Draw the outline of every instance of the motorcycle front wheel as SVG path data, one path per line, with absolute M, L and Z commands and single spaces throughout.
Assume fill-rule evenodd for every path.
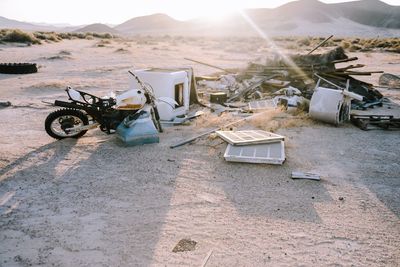
M 84 135 L 88 131 L 86 130 L 78 131 L 79 127 L 84 126 L 90 124 L 87 115 L 82 112 L 78 110 L 72 109 L 60 109 L 49 114 L 45 121 L 45 129 L 48 135 L 52 137 L 57 139 L 72 138 L 78 138 Z

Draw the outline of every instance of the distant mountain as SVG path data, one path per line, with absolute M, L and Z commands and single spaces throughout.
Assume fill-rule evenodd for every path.
M 241 13 L 236 13 L 218 21 L 202 18 L 198 18 L 186 21 L 178 21 L 164 14 L 155 14 L 146 16 L 136 17 L 114 27 L 98 23 L 85 26 L 66 27 L 62 28 L 23 22 L 0 17 L 0 28 L 19 28 L 24 30 L 49 31 L 55 31 L 108 32 L 113 34 L 130 35 L 142 34 L 157 35 L 221 36 L 253 36 L 263 34 L 275 36 L 302 35 L 310 35 L 327 36 L 331 34 L 338 36 L 383 37 L 400 37 L 400 6 L 392 6 L 378 0 L 364 0 L 330 4 L 326 4 L 317 0 L 300 0 L 288 3 L 273 9 L 266 8 L 250 9 L 245 10 Z
M 106 25 L 107 24 L 96 23 L 95 24 L 91 24 L 75 30 L 73 31 L 78 32 L 87 32 L 102 33 L 119 34 L 119 31 Z
M 362 1 L 356 1 L 352 2 L 342 3 L 335 4 L 336 9 L 337 8 L 339 15 L 352 20 L 361 24 L 378 27 L 398 29 L 400 28 L 400 6 L 392 6 L 380 1 L 374 0 L 364 0 Z
M 245 16 L 239 13 L 233 14 L 222 21 L 211 21 L 201 18 L 183 22 L 175 20 L 167 15 L 159 14 L 134 18 L 116 26 L 115 29 L 130 35 L 146 33 L 151 34 L 209 35 L 214 36 L 252 36 L 258 34 L 257 31 L 262 31 L 270 35 L 325 35 L 332 34 L 342 36 L 396 36 L 400 36 L 400 6 L 392 6 L 378 0 L 365 0 L 341 3 L 327 4 L 314 0 L 301 0 L 288 3 L 273 9 L 266 8 L 250 9 L 244 11 Z
M 164 33 L 162 32 L 169 33 L 178 31 L 181 31 L 186 23 L 174 19 L 164 14 L 155 14 L 146 16 L 136 17 L 114 27 L 118 31 L 129 34 L 152 33 Z
M 40 25 L 35 24 L 31 23 L 23 22 L 6 18 L 0 16 L 0 28 L 20 29 L 30 31 L 43 31 L 54 30 L 55 28 L 54 26 Z

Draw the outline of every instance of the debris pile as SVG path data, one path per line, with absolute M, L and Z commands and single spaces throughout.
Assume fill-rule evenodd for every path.
M 392 129 L 399 128 L 399 119 L 389 116 L 374 115 L 365 117 L 352 115 L 352 109 L 366 110 L 375 106 L 382 106 L 385 99 L 381 93 L 371 84 L 364 82 L 353 77 L 383 73 L 383 71 L 359 71 L 355 70 L 366 66 L 362 64 L 352 64 L 339 67 L 335 64 L 356 61 L 357 57 L 348 58 L 341 46 L 322 54 L 311 54 L 317 47 L 305 55 L 274 55 L 266 60 L 264 64 L 256 63 L 249 63 L 248 67 L 236 73 L 210 64 L 191 59 L 187 60 L 215 68 L 226 73 L 217 77 L 196 77 L 198 95 L 209 103 L 205 105 L 218 114 L 222 112 L 236 112 L 237 114 L 251 112 L 256 112 L 267 109 L 275 108 L 279 105 L 285 107 L 287 111 L 294 110 L 300 110 L 309 112 L 309 116 L 313 119 L 337 125 L 346 121 L 351 121 L 362 129 L 367 130 L 373 125 L 384 129 Z M 281 164 L 285 161 L 284 140 L 276 140 L 271 143 L 266 139 L 259 143 L 260 131 L 220 131 L 227 127 L 242 121 L 251 119 L 264 113 L 262 112 L 206 132 L 170 146 L 174 148 L 191 142 L 201 137 L 215 132 L 223 139 L 229 143 L 223 157 L 228 161 L 235 161 L 257 163 Z M 382 76 L 379 82 L 393 85 L 393 81 L 397 81 L 397 76 Z M 314 175 L 304 173 L 300 175 L 295 174 L 293 178 L 320 179 Z M 272 135 L 272 133 L 264 132 L 263 134 Z
M 353 61 L 357 60 L 357 57 L 349 58 L 340 46 L 326 53 L 318 55 L 309 55 L 275 56 L 271 59 L 268 59 L 265 64 L 250 63 L 247 68 L 236 74 L 231 74 L 223 75 L 211 82 L 209 76 L 207 81 L 200 81 L 198 85 L 221 91 L 221 90 L 228 94 L 227 103 L 238 101 L 248 101 L 267 98 L 278 95 L 287 95 L 289 87 L 289 96 L 293 94 L 310 99 L 313 93 L 314 88 L 320 77 L 324 78 L 320 85 L 324 87 L 336 89 L 338 87 L 345 88 L 348 80 L 349 82 L 349 91 L 356 93 L 364 97 L 364 101 L 359 105 L 370 103 L 374 103 L 382 99 L 382 95 L 371 84 L 363 82 L 352 77 L 356 75 L 370 75 L 374 73 L 383 73 L 380 71 L 355 71 L 355 69 L 366 66 L 362 64 L 354 64 L 344 67 L 336 68 L 335 64 Z
M 243 76 L 270 77 L 274 75 L 275 80 L 278 76 L 282 83 L 286 85 L 287 83 L 301 90 L 304 95 L 310 97 L 313 89 L 320 76 L 326 79 L 321 85 L 325 87 L 332 88 L 332 83 L 345 89 L 348 79 L 350 82 L 349 91 L 359 94 L 365 97 L 366 103 L 383 98 L 379 91 L 374 89 L 372 84 L 362 82 L 350 76 L 359 75 L 370 75 L 374 73 L 382 73 L 382 71 L 354 71 L 354 69 L 365 67 L 361 64 L 351 65 L 344 67 L 336 68 L 335 64 L 353 61 L 357 60 L 357 57 L 348 58 L 342 47 L 338 47 L 326 53 L 318 55 L 294 55 L 286 57 L 282 56 L 272 60 L 267 61 L 265 65 L 250 63 L 247 69 L 243 71 Z M 274 81 L 275 85 L 267 82 L 262 89 L 274 89 L 270 87 L 277 87 L 276 81 Z
M 313 118 L 336 124 L 350 119 L 350 109 L 358 109 L 363 110 L 377 106 L 382 106 L 383 96 L 373 85 L 359 80 L 353 77 L 358 75 L 363 76 L 375 73 L 382 73 L 382 71 L 360 71 L 354 70 L 366 66 L 362 64 L 353 64 L 343 67 L 337 67 L 336 64 L 354 61 L 359 58 L 355 57 L 349 58 L 340 46 L 332 50 L 322 54 L 290 55 L 274 55 L 267 59 L 264 64 L 256 63 L 249 63 L 248 67 L 235 74 L 229 73 L 213 79 L 209 77 L 198 77 L 199 87 L 205 89 L 204 95 L 208 94 L 211 104 L 215 103 L 230 108 L 241 108 L 251 112 L 267 108 L 271 108 L 281 105 L 285 106 L 288 110 L 297 109 L 308 111 L 313 108 L 309 106 L 314 104 L 314 109 L 321 113 L 330 113 L 329 119 L 325 119 L 325 116 L 317 116 Z M 331 102 L 332 95 L 336 99 L 330 111 L 324 108 L 325 103 Z M 310 102 L 314 94 L 314 101 Z M 220 71 L 224 69 L 217 67 Z

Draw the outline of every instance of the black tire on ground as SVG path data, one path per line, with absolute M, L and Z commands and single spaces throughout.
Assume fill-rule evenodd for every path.
M 0 63 L 0 73 L 7 74 L 24 74 L 35 73 L 38 71 L 37 66 L 35 63 Z
M 45 122 L 45 129 L 47 133 L 50 136 L 56 139 L 73 138 L 78 138 L 84 135 L 87 131 L 88 130 L 85 130 L 73 135 L 61 135 L 56 132 L 55 133 L 52 129 L 52 124 L 53 122 L 61 117 L 65 116 L 69 116 L 73 117 L 78 118 L 82 121 L 84 125 L 88 125 L 89 121 L 87 115 L 82 112 L 78 110 L 72 109 L 60 109 L 49 114 L 46 119 Z

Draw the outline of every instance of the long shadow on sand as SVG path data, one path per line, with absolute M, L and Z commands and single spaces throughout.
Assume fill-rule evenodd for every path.
M 6 194 L 12 192 L 12 196 L 1 211 L 0 218 L 0 239 L 2 243 L 0 250 L 0 263 L 19 264 L 71 266 L 94 265 L 119 266 L 147 266 L 151 264 L 153 255 L 165 218 L 173 191 L 177 167 L 161 170 L 156 144 L 143 147 L 121 148 L 111 141 L 99 145 L 79 144 L 71 140 L 51 143 L 27 154 L 6 167 L 0 172 L 4 179 L 0 184 L 0 198 Z M 9 206 L 13 203 L 19 203 L 10 211 Z
M 299 221 L 315 223 L 320 223 L 321 220 L 315 208 L 317 203 L 333 201 L 331 197 L 327 191 L 322 181 L 292 180 L 290 176 L 293 166 L 289 163 L 285 163 L 281 166 L 277 166 L 264 164 L 230 163 L 223 160 L 223 155 L 226 145 L 222 145 L 218 152 L 220 156 L 215 155 L 215 160 L 205 156 L 197 156 L 197 160 L 203 164 L 202 168 L 208 171 L 210 177 L 217 177 L 214 179 L 209 179 L 209 183 L 216 188 L 221 188 L 231 203 L 240 214 L 244 217 L 258 217 L 268 219 L 276 219 L 290 221 Z

